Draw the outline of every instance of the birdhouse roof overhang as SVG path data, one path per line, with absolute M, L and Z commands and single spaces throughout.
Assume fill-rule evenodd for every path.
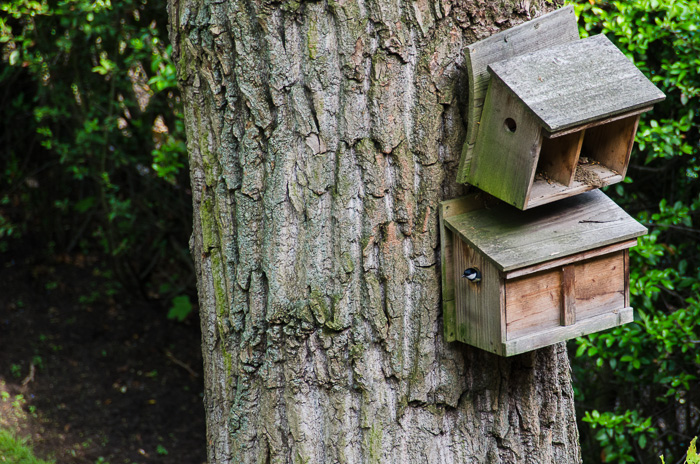
M 504 202 L 493 208 L 475 210 L 446 219 L 446 226 L 491 262 L 501 271 L 505 272 L 530 266 L 634 239 L 647 233 L 647 229 L 631 217 L 626 212 L 599 190 L 595 190 L 522 212 Z
M 568 129 L 580 125 L 649 107 L 665 99 L 665 95 L 650 82 L 622 52 L 602 34 L 580 40 L 566 43 L 490 64 L 488 68 L 492 78 L 500 80 L 534 115 L 545 129 L 551 133 Z

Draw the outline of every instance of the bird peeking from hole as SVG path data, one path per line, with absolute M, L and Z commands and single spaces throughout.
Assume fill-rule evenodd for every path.
M 481 280 L 481 274 L 479 270 L 475 268 L 469 268 L 464 271 L 462 278 L 465 278 L 471 282 L 476 283 L 480 282 Z

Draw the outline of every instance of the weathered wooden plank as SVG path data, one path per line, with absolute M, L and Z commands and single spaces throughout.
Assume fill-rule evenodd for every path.
M 624 276 L 624 303 L 625 307 L 630 306 L 630 290 L 629 286 L 630 282 L 630 278 L 629 255 L 629 250 L 623 250 Z
M 568 187 L 570 186 L 574 179 L 575 172 L 584 138 L 585 130 L 583 130 L 560 137 L 548 139 L 543 137 L 539 159 L 537 167 L 537 171 L 546 174 L 547 177 Z
M 507 337 L 509 339 L 544 331 L 560 325 L 561 289 L 561 272 L 557 269 L 530 275 L 506 282 L 505 288 Z
M 609 254 L 614 252 L 628 249 L 637 245 L 637 238 L 625 241 L 587 251 L 573 255 L 544 262 L 543 263 L 518 269 L 504 273 L 504 278 L 508 280 L 541 271 L 557 267 L 561 267 L 565 265 L 603 255 Z M 625 304 L 627 307 L 629 304 Z
M 526 105 L 549 132 L 562 130 L 598 119 L 648 106 L 663 100 L 666 96 L 650 82 L 616 46 L 602 34 L 581 40 L 565 43 L 489 64 L 488 69 L 496 79 L 500 80 Z
M 639 115 L 645 112 L 652 110 L 654 106 L 648 106 L 625 113 L 594 121 L 582 125 L 578 125 L 572 128 L 551 133 L 545 130 L 543 132 L 543 136 L 546 138 L 554 138 L 570 134 L 578 131 L 605 124 L 632 116 Z
M 624 298 L 624 267 L 623 252 L 619 251 L 609 255 L 595 258 L 575 264 L 576 305 L 577 319 L 581 320 L 609 312 L 611 308 L 618 308 L 625 307 Z
M 531 210 L 519 211 L 504 204 L 485 210 L 478 210 L 452 217 L 445 221 L 445 225 L 495 264 L 500 271 L 509 271 L 624 241 L 646 234 L 647 229 L 632 218 L 604 194 L 596 190 Z
M 587 154 L 597 161 L 624 177 L 628 164 L 640 115 L 634 115 L 629 117 L 615 121 L 605 125 L 597 126 L 588 130 L 584 139 L 581 157 Z
M 454 245 L 454 260 L 453 275 L 460 276 L 466 268 L 473 267 L 479 269 L 482 275 L 482 280 L 478 283 L 474 283 L 464 278 L 457 277 L 455 283 L 456 327 L 456 338 L 460 341 L 494 353 L 501 354 L 501 342 L 500 291 L 501 284 L 498 271 L 483 256 L 476 252 L 464 242 L 456 241 Z
M 506 341 L 503 345 L 504 356 L 510 356 L 519 354 L 588 334 L 604 330 L 631 322 L 633 319 L 633 309 L 629 307 L 612 311 L 606 314 L 580 321 L 573 325 L 569 326 L 560 326 L 530 335 Z
M 577 284 L 576 277 L 577 264 L 569 264 L 561 268 L 561 296 L 562 302 L 560 324 L 563 326 L 569 326 L 575 324 L 577 319 L 576 308 L 576 288 Z
M 457 174 L 457 182 L 467 182 L 466 177 L 469 171 L 472 153 L 479 127 L 478 123 L 481 119 L 481 115 L 490 77 L 487 68 L 488 64 L 558 44 L 579 39 L 578 30 L 574 11 L 572 5 L 534 19 L 528 22 L 493 35 L 488 38 L 467 46 L 465 55 L 468 72 L 469 86 L 468 90 L 467 135 Z
M 440 203 L 439 212 L 439 222 L 441 246 L 441 274 L 443 310 L 443 329 L 445 340 L 449 342 L 456 340 L 456 318 L 454 298 L 453 249 L 453 233 L 444 227 L 444 219 L 450 217 L 468 212 L 473 210 L 482 208 L 484 203 L 483 194 L 473 194 L 468 196 L 456 199 L 447 200 Z
M 494 83 L 489 89 L 487 103 L 483 112 L 483 120 L 495 122 L 482 128 L 476 142 L 475 153 L 480 154 L 472 159 L 469 172 L 465 181 L 521 209 L 527 203 L 527 194 L 533 179 L 542 140 L 541 128 L 526 108 L 519 104 L 511 94 L 503 89 L 501 83 Z

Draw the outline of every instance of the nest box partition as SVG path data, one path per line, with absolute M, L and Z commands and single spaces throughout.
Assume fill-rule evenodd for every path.
M 532 210 L 520 211 L 502 202 L 485 208 L 482 193 L 443 202 L 440 211 L 440 225 L 442 256 L 443 307 L 445 338 L 449 341 L 457 340 L 503 356 L 510 356 L 633 321 L 633 312 L 629 302 L 629 265 L 628 250 L 646 230 L 604 194 L 595 190 Z
M 512 29 L 497 34 L 467 47 L 470 81 L 468 132 L 457 177 L 458 181 L 469 183 L 523 210 L 621 181 L 625 176 L 640 114 L 666 97 L 602 34 L 579 41 L 573 7 L 567 7 Z

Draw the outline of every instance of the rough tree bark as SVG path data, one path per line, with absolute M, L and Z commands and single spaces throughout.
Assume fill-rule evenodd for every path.
M 433 1 L 327 0 L 313 2 L 234 0 L 169 0 L 171 37 L 184 100 L 195 214 L 191 246 L 197 267 L 206 379 L 205 402 L 208 426 L 208 454 L 210 463 L 552 463 L 580 462 L 568 358 L 563 344 L 507 360 L 442 338 L 437 202 L 466 193 L 454 180 L 465 132 L 466 80 L 463 52 L 464 46 L 555 7 L 544 0 L 437 0 Z

